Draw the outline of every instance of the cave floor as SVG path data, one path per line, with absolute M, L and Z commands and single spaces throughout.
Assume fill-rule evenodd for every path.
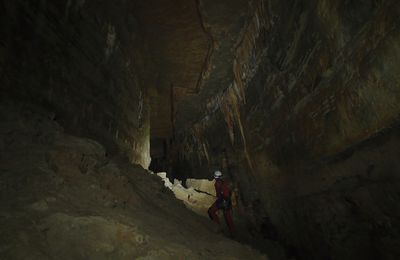
M 12 108 L 2 105 L 0 112 L 3 119 L 0 123 L 1 148 L 0 165 L 0 190 L 1 196 L 0 227 L 0 255 L 2 259 L 267 259 L 267 256 L 248 246 L 227 238 L 215 232 L 215 228 L 209 220 L 192 212 L 173 196 L 172 192 L 162 184 L 159 178 L 119 157 L 109 158 L 101 145 L 95 141 L 66 134 L 61 127 L 44 113 L 27 111 L 21 108 Z

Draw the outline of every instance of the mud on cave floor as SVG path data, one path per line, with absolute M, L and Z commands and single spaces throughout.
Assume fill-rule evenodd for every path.
M 63 132 L 62 128 L 42 111 L 30 112 L 31 108 L 1 105 L 0 138 L 0 193 L 1 197 L 0 226 L 0 259 L 267 259 L 267 257 L 251 247 L 226 238 L 213 232 L 214 228 L 208 219 L 201 217 L 186 209 L 182 203 L 175 199 L 171 191 L 163 186 L 158 177 L 153 175 L 121 158 L 108 158 L 104 148 L 93 140 L 71 136 Z

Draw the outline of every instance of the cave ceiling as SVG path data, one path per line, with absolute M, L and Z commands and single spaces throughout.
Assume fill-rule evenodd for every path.
M 151 75 L 147 75 L 147 82 L 152 110 L 151 115 L 151 126 L 152 138 L 171 138 L 176 127 L 181 127 L 185 124 L 194 121 L 205 105 L 207 99 L 218 91 L 228 86 L 232 79 L 232 65 L 234 48 L 241 30 L 245 23 L 248 7 L 251 1 L 243 0 L 222 0 L 218 1 L 208 0 L 177 0 L 173 1 L 165 0 L 136 1 L 136 12 L 148 49 L 148 59 L 154 68 Z

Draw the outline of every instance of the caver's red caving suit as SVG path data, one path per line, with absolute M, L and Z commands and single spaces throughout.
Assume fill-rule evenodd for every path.
M 218 210 L 223 210 L 224 217 L 227 225 L 232 236 L 233 234 L 234 236 L 234 228 L 232 216 L 232 211 L 231 192 L 228 183 L 225 182 L 221 179 L 216 179 L 215 183 L 215 187 L 217 199 L 208 210 L 208 214 L 211 219 L 219 225 L 220 225 L 220 223 L 218 215 L 216 214 Z

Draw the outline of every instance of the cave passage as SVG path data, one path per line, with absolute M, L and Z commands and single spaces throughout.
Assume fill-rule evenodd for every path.
M 0 0 L 0 259 L 280 259 L 285 260 L 400 259 L 400 121 L 400 2 L 396 0 L 114 0 L 62 0 L 58 1 Z M 233 212 L 237 233 L 234 239 L 223 232 L 207 217 L 207 209 L 215 200 L 213 173 L 220 170 L 232 190 Z

